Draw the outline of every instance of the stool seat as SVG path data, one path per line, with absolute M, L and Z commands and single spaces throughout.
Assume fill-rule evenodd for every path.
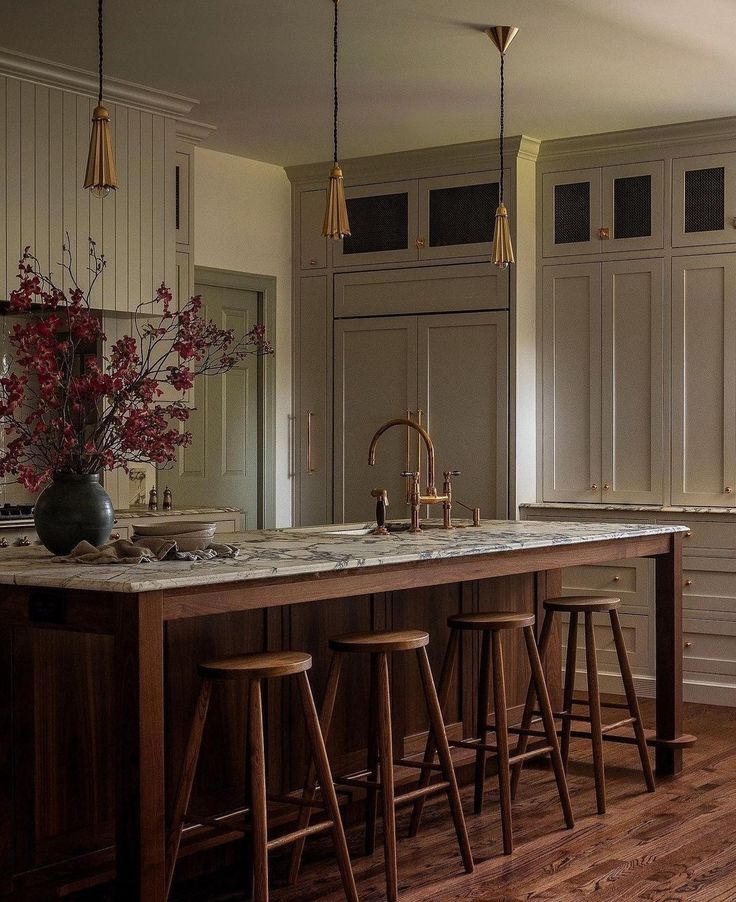
M 378 654 L 412 650 L 427 646 L 429 642 L 429 634 L 422 630 L 402 630 L 400 631 L 374 631 L 350 633 L 337 636 L 329 639 L 329 646 L 332 651 L 347 652 L 361 652 Z
M 529 626 L 534 626 L 535 616 L 531 614 L 512 612 L 500 612 L 459 613 L 448 618 L 448 626 L 453 629 L 472 630 L 492 630 L 519 629 Z
M 576 612 L 583 613 L 608 612 L 616 609 L 620 604 L 620 598 L 604 596 L 564 596 L 545 600 L 543 607 L 547 610 L 561 612 Z
M 311 654 L 295 651 L 279 651 L 275 652 L 256 653 L 223 658 L 200 664 L 198 670 L 200 676 L 210 679 L 229 680 L 266 679 L 293 675 L 309 670 L 313 664 Z

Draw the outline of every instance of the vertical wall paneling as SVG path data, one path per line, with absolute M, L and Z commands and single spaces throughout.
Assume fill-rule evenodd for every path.
M 50 89 L 48 93 L 48 128 L 49 142 L 48 165 L 48 223 L 47 236 L 49 251 L 49 268 L 58 286 L 61 274 L 58 264 L 62 257 L 62 246 L 64 242 L 63 204 L 63 94 L 59 89 Z M 37 203 L 37 218 L 42 214 Z
M 77 100 L 77 166 L 74 174 L 77 198 L 76 221 L 76 239 L 73 235 L 72 256 L 77 278 L 82 288 L 86 288 L 87 282 L 85 276 L 88 260 L 88 240 L 90 236 L 90 196 L 89 191 L 83 188 L 86 165 L 86 152 L 84 148 L 89 148 L 92 106 L 91 98 L 79 96 Z
M 169 237 L 176 234 L 176 172 L 175 168 L 176 154 L 176 122 L 171 119 L 164 119 L 165 136 L 164 143 L 164 166 L 163 181 L 165 186 L 164 203 L 164 270 L 163 279 L 169 288 L 175 289 L 177 281 L 176 242 Z
M 166 169 L 165 138 L 165 123 L 163 117 L 155 115 L 152 119 L 152 289 L 154 290 L 165 280 L 164 241 L 165 219 L 165 187 L 167 174 Z
M 128 108 L 116 104 L 114 111 L 115 123 L 113 128 L 116 166 L 118 174 L 119 188 L 116 193 L 114 234 L 115 250 L 115 269 L 114 310 L 123 312 L 128 310 L 128 212 L 131 189 L 128 170 Z M 107 231 L 110 221 L 107 217 L 104 224 L 107 244 Z
M 30 245 L 35 251 L 35 86 L 28 82 L 20 82 L 20 204 L 21 246 Z
M 75 95 L 64 92 L 63 97 L 62 124 L 63 191 L 62 228 L 63 236 L 62 243 L 74 246 L 76 242 L 76 210 L 77 206 L 79 181 L 77 162 L 77 99 Z M 70 286 L 68 274 L 64 273 L 64 288 L 67 292 Z
M 34 250 L 44 272 L 48 272 L 51 266 L 49 236 L 49 171 L 50 149 L 49 116 L 49 89 L 41 85 L 35 85 L 34 158 L 34 223 L 35 229 L 33 241 Z
M 3 242 L 0 246 L 0 299 L 7 299 L 10 290 L 9 283 L 9 276 L 12 277 L 12 271 L 8 270 L 6 249 L 7 241 L 7 210 L 0 215 L 0 238 Z M 8 185 L 6 175 L 6 123 L 7 119 L 6 108 L 7 79 L 0 77 L 0 178 L 5 184 L 7 190 Z
M 133 309 L 140 299 L 141 277 L 140 259 L 141 255 L 141 203 L 139 187 L 140 182 L 141 144 L 141 113 L 133 109 L 128 109 L 128 182 L 132 189 L 127 192 L 128 204 L 128 288 L 127 303 L 122 309 Z
M 139 298 L 131 298 L 133 302 L 150 299 L 153 282 L 153 156 L 152 148 L 153 132 L 153 116 L 149 113 L 142 112 L 140 116 L 140 294 Z
M 16 279 L 18 258 L 22 249 L 21 222 L 20 119 L 20 82 L 14 79 L 6 79 L 6 86 L 6 251 L 8 288 L 12 291 L 17 285 Z

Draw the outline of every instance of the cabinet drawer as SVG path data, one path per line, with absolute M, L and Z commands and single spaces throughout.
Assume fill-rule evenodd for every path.
M 630 665 L 634 676 L 648 676 L 654 674 L 654 638 L 652 634 L 653 621 L 650 617 L 639 614 L 621 613 L 620 620 Z M 594 630 L 597 654 L 598 668 L 601 674 L 615 674 L 620 680 L 620 672 L 609 617 L 602 615 L 594 616 Z M 584 632 L 581 618 L 578 625 L 577 642 L 578 646 L 576 671 L 585 672 Z M 563 662 L 565 658 L 567 643 L 568 617 L 564 615 L 563 620 Z
M 651 608 L 650 600 L 653 596 L 653 584 L 654 574 L 652 562 L 645 560 L 629 560 L 609 564 L 589 565 L 567 568 L 563 571 L 563 590 L 565 594 L 575 595 L 598 594 L 609 596 L 621 597 L 621 611 L 628 611 L 632 613 L 648 614 Z
M 703 617 L 686 617 L 683 622 L 684 662 L 684 671 L 690 675 L 699 675 L 720 682 L 733 682 L 736 677 L 736 618 L 729 620 L 722 620 Z
M 689 530 L 689 535 L 685 534 L 684 543 L 684 552 L 687 553 L 688 549 L 695 548 L 730 549 L 736 553 L 736 523 L 730 522 L 723 522 L 701 521 L 687 523 L 684 519 L 683 521 Z
M 110 540 L 114 540 L 118 538 L 123 539 L 129 539 L 132 531 L 130 527 L 126 526 L 119 526 L 118 524 L 114 524 L 111 531 Z
M 736 621 L 736 561 L 728 559 L 694 558 L 686 559 L 683 571 L 683 607 L 686 613 L 695 613 L 701 611 L 731 613 Z

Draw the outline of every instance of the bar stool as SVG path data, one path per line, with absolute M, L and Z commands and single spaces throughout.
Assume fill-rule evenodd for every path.
M 554 714 L 561 722 L 561 751 L 564 768 L 567 770 L 571 737 L 591 738 L 597 806 L 598 814 L 605 814 L 606 808 L 603 739 L 621 742 L 622 736 L 608 735 L 627 725 L 633 726 L 634 740 L 638 749 L 647 791 L 655 792 L 655 783 L 647 748 L 646 737 L 617 609 L 621 598 L 600 596 L 570 596 L 550 599 L 544 602 L 545 614 L 539 645 L 540 657 L 544 660 L 552 633 L 553 622 L 555 613 L 569 613 L 569 623 L 563 701 L 563 710 Z M 601 703 L 593 622 L 593 613 L 608 613 L 626 697 L 626 703 Z M 577 653 L 578 614 L 584 614 L 584 625 L 588 697 L 584 699 L 574 699 L 574 688 Z M 529 736 L 536 734 L 530 727 L 534 714 L 534 687 L 530 683 L 523 716 L 517 752 L 523 753 Z M 626 710 L 630 716 L 614 723 L 602 725 L 601 708 Z M 522 762 L 514 767 L 511 792 L 515 793 Z M 590 723 L 590 730 L 572 730 L 573 721 Z M 573 705 L 587 706 L 589 714 L 574 714 Z
M 550 754 L 566 826 L 573 828 L 574 819 L 546 683 L 533 631 L 535 615 L 510 612 L 485 612 L 453 615 L 447 621 L 451 630 L 440 681 L 440 700 L 443 708 L 446 702 L 457 656 L 461 631 L 477 631 L 482 632 L 478 706 L 477 737 L 450 741 L 451 746 L 476 750 L 474 812 L 482 812 L 487 753 L 497 754 L 503 844 L 504 854 L 511 854 L 513 850 L 513 836 L 511 806 L 511 765 L 526 759 Z M 533 682 L 539 697 L 546 744 L 530 750 L 524 749 L 511 756 L 509 750 L 509 734 L 519 730 L 508 726 L 501 634 L 505 630 L 523 630 Z M 414 836 L 419 828 L 424 800 L 420 797 L 415 804 L 409 833 Z M 433 761 L 434 750 L 430 737 L 425 750 L 424 764 Z M 493 695 L 495 724 L 489 723 L 489 709 L 491 690 Z M 488 744 L 488 732 L 495 732 L 496 745 Z M 426 779 L 424 773 L 420 778 L 420 789 Z
M 444 723 L 426 650 L 429 640 L 429 634 L 420 630 L 382 631 L 346 634 L 329 639 L 329 646 L 333 653 L 322 712 L 322 730 L 327 737 L 336 699 L 344 654 L 370 653 L 371 667 L 368 765 L 366 770 L 350 776 L 334 776 L 335 785 L 365 790 L 367 794 L 366 834 L 365 839 L 366 854 L 371 854 L 375 849 L 377 797 L 381 796 L 384 831 L 386 894 L 387 902 L 397 902 L 398 886 L 395 808 L 419 797 L 444 791 L 448 800 L 465 871 L 471 874 L 474 865 Z M 430 732 L 437 749 L 439 765 L 393 757 L 390 687 L 388 658 L 390 654 L 415 650 L 430 724 Z M 424 773 L 439 772 L 440 782 L 427 782 L 422 787 L 396 795 L 393 766 L 420 768 Z M 295 879 L 300 865 L 302 842 L 293 847 L 290 878 Z M 303 797 L 307 802 L 314 797 L 316 787 L 315 774 L 313 770 L 308 776 Z M 309 807 L 304 807 L 300 827 L 307 829 L 310 814 Z
M 357 902 L 358 897 L 334 786 L 330 778 L 330 769 L 322 731 L 306 672 L 312 667 L 310 654 L 294 651 L 249 654 L 222 659 L 200 665 L 198 669 L 202 682 L 179 779 L 167 841 L 167 900 L 170 893 L 176 859 L 183 829 L 185 823 L 205 824 L 220 829 L 232 830 L 234 826 L 219 819 L 188 821 L 187 812 L 213 684 L 217 681 L 242 680 L 248 684 L 248 718 L 246 752 L 249 773 L 250 807 L 236 813 L 250 814 L 250 822 L 242 831 L 251 834 L 253 865 L 253 902 L 268 902 L 268 852 L 322 831 L 331 830 L 346 900 Z M 262 680 L 295 676 L 306 725 L 308 740 L 315 770 L 319 776 L 323 801 L 308 800 L 309 807 L 325 809 L 328 820 L 304 827 L 268 840 L 267 801 L 300 805 L 304 801 L 287 796 L 267 797 L 262 699 Z

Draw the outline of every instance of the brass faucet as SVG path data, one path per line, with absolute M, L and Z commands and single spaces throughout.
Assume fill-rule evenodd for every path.
M 415 429 L 423 440 L 427 451 L 427 483 L 424 494 L 421 493 L 420 480 L 420 472 L 404 471 L 401 475 L 412 479 L 409 501 L 411 508 L 411 532 L 420 532 L 420 510 L 422 505 L 443 504 L 443 528 L 453 529 L 451 518 L 452 496 L 451 477 L 459 475 L 459 471 L 448 471 L 444 473 L 443 494 L 438 494 L 435 482 L 435 450 L 431 437 L 425 428 L 408 418 L 398 418 L 389 421 L 380 427 L 373 436 L 369 447 L 368 462 L 371 467 L 375 465 L 377 443 L 382 434 L 392 427 L 403 426 Z

